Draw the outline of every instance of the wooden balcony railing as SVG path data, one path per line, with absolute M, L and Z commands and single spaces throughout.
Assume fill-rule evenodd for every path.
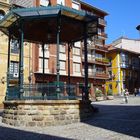
M 106 79 L 110 78 L 109 77 L 109 74 L 104 73 L 100 73 L 96 72 L 95 75 L 95 77 Z

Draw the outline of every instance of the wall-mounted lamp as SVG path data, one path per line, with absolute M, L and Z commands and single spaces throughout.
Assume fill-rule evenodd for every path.
M 6 81 L 5 77 L 3 76 L 1 79 L 1 83 L 4 84 Z

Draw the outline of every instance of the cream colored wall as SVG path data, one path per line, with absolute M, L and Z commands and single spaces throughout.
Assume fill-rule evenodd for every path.
M 7 36 L 3 35 L 1 36 L 0 37 L 0 105 L 3 101 L 5 96 L 6 90 L 6 77 L 7 67 L 8 51 L 8 41 Z M 32 45 L 29 43 L 23 43 L 27 45 L 24 45 L 24 83 L 27 84 L 29 83 L 28 77 L 30 73 L 32 70 L 32 57 L 31 59 L 32 53 Z M 19 61 L 19 56 L 20 55 L 11 53 L 10 58 L 10 60 L 15 61 Z M 2 34 L 1 31 L 0 34 Z M 30 63 L 30 67 L 29 65 Z

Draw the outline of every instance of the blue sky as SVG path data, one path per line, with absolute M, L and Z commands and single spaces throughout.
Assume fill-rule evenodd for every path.
M 133 39 L 139 39 L 140 37 L 138 31 L 136 30 L 136 26 L 140 24 L 140 0 L 83 0 L 83 1 L 92 5 L 105 11 L 110 14 L 106 17 L 107 24 L 106 31 L 107 35 L 108 33 L 108 38 L 106 42 L 106 43 L 110 43 L 114 40 L 120 37 L 120 36 L 124 36 Z

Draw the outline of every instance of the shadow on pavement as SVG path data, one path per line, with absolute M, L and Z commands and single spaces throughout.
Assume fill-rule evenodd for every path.
M 67 138 L 60 137 L 49 135 L 42 134 L 31 132 L 24 131 L 22 130 L 18 130 L 13 128 L 9 128 L 1 126 L 0 127 L 0 140 L 71 140 Z
M 92 106 L 100 108 L 99 109 L 99 112 L 93 116 L 94 117 L 90 120 L 87 120 L 85 123 L 98 127 L 103 128 L 108 130 L 113 131 L 124 134 L 138 138 L 140 138 L 140 106 L 133 106 L 111 105 L 100 105 L 95 104 Z

